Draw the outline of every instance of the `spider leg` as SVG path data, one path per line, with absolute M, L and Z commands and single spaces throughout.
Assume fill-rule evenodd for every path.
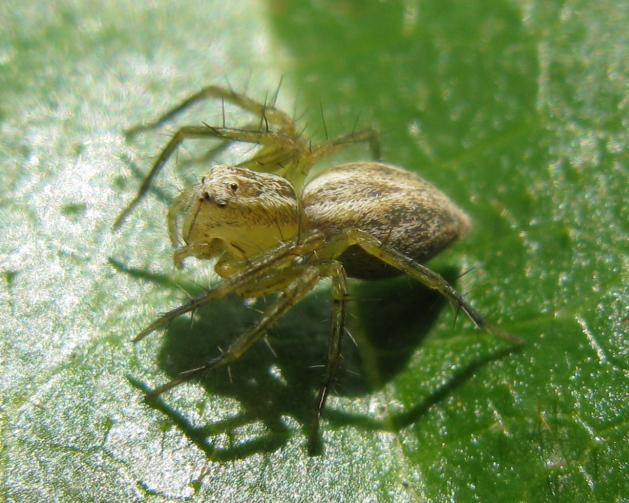
M 336 373 L 342 359 L 342 344 L 345 327 L 345 319 L 347 296 L 347 283 L 345 271 L 342 265 L 334 260 L 323 267 L 321 271 L 322 276 L 332 276 L 332 294 L 333 298 L 331 335 L 328 343 L 327 362 L 323 382 L 319 392 L 315 406 L 315 411 L 308 444 L 308 451 L 310 455 L 316 455 L 320 449 L 319 427 L 321 414 L 334 381 Z
M 131 212 L 145 196 L 149 190 L 154 180 L 174 152 L 182 142 L 188 139 L 202 139 L 213 138 L 258 144 L 268 147 L 271 151 L 276 150 L 282 152 L 291 150 L 292 139 L 284 134 L 271 131 L 253 131 L 238 129 L 213 127 L 207 126 L 186 126 L 179 129 L 164 148 L 148 174 L 144 179 L 135 197 L 121 213 L 117 218 L 114 224 L 114 229 L 118 229 Z
M 270 251 L 266 251 L 247 259 L 246 264 L 240 271 L 225 279 L 213 288 L 184 304 L 164 314 L 144 329 L 134 338 L 133 342 L 138 342 L 157 329 L 165 325 L 179 316 L 194 310 L 200 306 L 215 299 L 223 297 L 231 293 L 243 291 L 250 292 L 246 285 L 262 280 L 267 275 L 293 260 L 295 256 L 308 253 L 321 247 L 325 239 L 324 235 L 318 231 L 312 231 L 285 243 Z M 260 295 L 259 291 L 253 293 Z
M 322 141 L 314 144 L 311 148 L 311 162 L 313 163 L 320 159 L 329 155 L 352 144 L 368 142 L 374 160 L 381 160 L 381 151 L 376 130 L 369 128 L 360 130 L 329 140 Z
M 148 396 L 156 396 L 182 383 L 200 376 L 212 370 L 230 363 L 238 359 L 255 343 L 265 335 L 268 328 L 272 325 L 288 310 L 316 286 L 321 277 L 317 266 L 305 266 L 301 272 L 283 292 L 277 301 L 268 309 L 264 312 L 263 316 L 253 328 L 243 334 L 218 356 L 197 368 L 185 372 L 178 377 L 150 392 Z
M 368 142 L 374 159 L 379 160 L 381 155 L 377 134 L 373 129 L 364 129 L 330 140 L 322 141 L 308 146 L 300 135 L 282 136 L 283 142 L 278 141 L 277 145 L 264 147 L 250 159 L 237 165 L 254 170 L 261 170 L 281 175 L 290 181 L 298 192 L 300 192 L 312 166 L 319 160 L 352 144 Z
M 458 309 L 462 310 L 477 327 L 489 333 L 516 345 L 522 345 L 523 341 L 518 337 L 489 324 L 482 315 L 471 306 L 442 276 L 404 255 L 385 245 L 367 232 L 353 228 L 345 230 L 326 245 L 327 250 L 334 250 L 334 256 L 338 257 L 344 250 L 353 245 L 359 245 L 363 250 L 384 262 L 408 274 L 428 287 L 437 291 L 445 297 Z
M 202 89 L 185 100 L 178 105 L 167 112 L 153 122 L 146 124 L 135 126 L 125 131 L 125 136 L 129 139 L 141 132 L 153 130 L 162 126 L 172 120 L 192 106 L 207 99 L 220 99 L 233 104 L 253 114 L 266 122 L 278 125 L 288 130 L 292 130 L 293 121 L 285 114 L 274 107 L 264 103 L 260 103 L 245 96 L 237 93 L 230 89 L 212 85 Z

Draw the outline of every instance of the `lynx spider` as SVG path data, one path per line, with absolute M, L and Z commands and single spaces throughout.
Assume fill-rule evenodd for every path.
M 257 102 L 226 88 L 210 85 L 189 98 L 154 122 L 127 130 L 127 136 L 158 128 L 198 102 L 212 97 L 232 104 L 256 116 L 260 125 L 247 129 L 208 126 L 186 126 L 179 129 L 160 154 L 135 197 L 117 219 L 115 226 L 119 227 L 136 205 L 145 197 L 155 178 L 181 143 L 188 139 L 219 139 L 225 142 L 244 142 L 261 146 L 250 158 L 235 166 L 215 165 L 200 182 L 182 191 L 169 208 L 168 225 L 176 265 L 180 267 L 184 258 L 215 259 L 214 270 L 224 280 L 200 296 L 163 315 L 140 332 L 133 341 L 138 341 L 182 314 L 187 313 L 212 300 L 234 293 L 246 298 L 279 292 L 277 300 L 265 311 L 256 325 L 241 336 L 215 358 L 152 391 L 150 396 L 156 396 L 180 384 L 236 360 L 265 335 L 268 328 L 327 276 L 332 280 L 332 320 L 323 383 L 317 396 L 308 445 L 309 454 L 318 453 L 320 417 L 340 363 L 347 298 L 347 278 L 378 279 L 405 273 L 440 293 L 468 316 L 477 327 L 515 344 L 521 344 L 518 338 L 486 322 L 445 279 L 422 264 L 437 254 L 469 229 L 469 218 L 439 190 L 415 174 L 377 161 L 348 163 L 327 170 L 311 179 L 307 178 L 312 167 L 317 161 L 351 144 L 368 143 L 375 159 L 381 154 L 375 132 L 367 129 L 311 144 L 304 139 L 291 118 L 271 104 Z

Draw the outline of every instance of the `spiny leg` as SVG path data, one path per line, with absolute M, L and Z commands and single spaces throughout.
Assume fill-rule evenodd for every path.
M 190 312 L 215 299 L 221 298 L 231 293 L 240 291 L 250 284 L 287 264 L 296 256 L 308 253 L 321 247 L 325 239 L 324 235 L 318 231 L 312 231 L 281 245 L 269 252 L 263 252 L 246 260 L 246 267 L 239 272 L 225 279 L 213 288 L 203 294 L 180 306 L 164 314 L 144 329 L 135 337 L 134 342 L 138 342 L 156 330 L 183 314 Z
M 279 298 L 270 308 L 265 311 L 263 316 L 254 327 L 242 335 L 223 352 L 219 356 L 196 368 L 183 373 L 177 378 L 153 390 L 148 396 L 156 396 L 182 383 L 200 376 L 212 370 L 230 363 L 241 357 L 251 346 L 265 335 L 268 328 L 272 325 L 288 310 L 314 288 L 320 279 L 320 275 L 316 266 L 306 266 L 301 273 L 282 294 Z
M 245 167 L 252 170 L 270 172 L 282 176 L 291 182 L 295 189 L 299 193 L 313 165 L 319 160 L 353 144 L 365 142 L 369 144 L 372 155 L 375 160 L 380 160 L 381 153 L 376 131 L 372 129 L 364 129 L 330 140 L 321 141 L 309 147 L 300 134 L 287 135 L 283 132 L 278 132 L 278 142 L 274 145 L 265 145 L 249 159 L 238 164 L 239 167 Z
M 293 139 L 281 133 L 270 131 L 251 131 L 238 129 L 213 127 L 207 126 L 186 126 L 178 130 L 163 150 L 148 174 L 144 179 L 135 197 L 117 218 L 114 224 L 114 229 L 118 229 L 131 212 L 145 196 L 149 190 L 154 180 L 174 152 L 182 142 L 188 139 L 197 139 L 216 138 L 258 144 L 280 151 L 293 151 Z
M 381 152 L 377 132 L 370 128 L 359 130 L 330 140 L 326 140 L 313 144 L 311 148 L 312 163 L 352 144 L 361 143 L 368 143 L 374 160 L 381 160 Z
M 195 104 L 208 99 L 221 99 L 250 112 L 266 122 L 279 125 L 283 129 L 292 130 L 293 121 L 285 114 L 274 107 L 264 103 L 260 103 L 245 96 L 237 93 L 230 89 L 212 85 L 202 89 L 185 100 L 164 114 L 155 121 L 151 123 L 139 125 L 126 130 L 125 134 L 127 138 L 131 138 L 141 132 L 152 130 L 160 127 L 172 120 Z
M 368 253 L 397 269 L 405 272 L 428 287 L 437 291 L 449 300 L 457 309 L 461 309 L 476 326 L 491 334 L 506 340 L 514 345 L 521 345 L 525 342 L 519 338 L 488 323 L 481 314 L 474 309 L 443 277 L 426 267 L 385 245 L 368 233 L 355 229 L 348 229 L 326 245 L 328 252 L 332 251 L 333 255 L 337 257 L 350 246 L 358 245 Z
M 318 395 L 308 444 L 308 451 L 311 456 L 319 453 L 320 447 L 319 431 L 321 414 L 334 381 L 336 373 L 342 359 L 342 345 L 345 327 L 345 319 L 347 296 L 347 284 L 345 271 L 341 264 L 335 261 L 321 266 L 321 276 L 332 276 L 332 292 L 333 302 L 330 339 L 328 343 L 327 360 L 323 382 Z
M 284 145 L 273 147 L 264 147 L 251 158 L 238 165 L 254 170 L 271 172 L 282 176 L 289 180 L 295 188 L 297 192 L 301 192 L 304 183 L 312 167 L 317 161 L 353 144 L 360 143 L 368 143 L 374 160 L 378 160 L 382 157 L 376 131 L 370 129 L 365 129 L 330 140 L 322 141 L 309 146 L 301 136 L 291 136 L 292 143 L 287 141 Z

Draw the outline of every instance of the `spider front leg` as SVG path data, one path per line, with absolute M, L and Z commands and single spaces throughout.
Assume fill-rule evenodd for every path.
M 261 103 L 251 99 L 230 89 L 224 88 L 220 86 L 211 85 L 202 89 L 185 100 L 164 114 L 153 122 L 132 127 L 125 131 L 125 136 L 129 139 L 139 133 L 156 129 L 171 121 L 194 105 L 208 99 L 219 99 L 233 104 L 251 113 L 259 118 L 261 122 L 267 123 L 267 129 L 269 124 L 278 125 L 282 130 L 293 131 L 293 121 L 284 113 L 278 110 L 274 107 L 277 96 L 277 92 L 274 97 L 271 104 Z
M 154 180 L 169 159 L 182 142 L 189 139 L 203 139 L 214 138 L 262 145 L 271 152 L 281 153 L 274 160 L 276 167 L 280 169 L 280 161 L 284 159 L 292 159 L 302 148 L 294 142 L 292 138 L 278 132 L 268 131 L 251 131 L 239 129 L 211 127 L 212 126 L 188 126 L 180 128 L 171 139 L 161 153 L 148 174 L 144 179 L 135 197 L 121 213 L 114 223 L 114 229 L 118 229 L 131 212 L 147 194 Z
M 269 284 L 269 278 L 274 276 L 273 271 L 280 271 L 298 256 L 309 253 L 321 247 L 325 241 L 325 237 L 320 231 L 311 231 L 281 245 L 270 251 L 266 251 L 242 261 L 239 267 L 234 266 L 235 273 L 222 281 L 217 285 L 203 294 L 161 316 L 143 330 L 134 338 L 133 342 L 138 342 L 159 328 L 166 325 L 177 317 L 192 311 L 213 300 L 224 297 L 234 292 L 239 293 L 246 292 L 251 296 L 262 294 L 246 287 L 258 283 Z
M 182 383 L 203 375 L 215 369 L 228 364 L 238 359 L 254 344 L 266 334 L 267 329 L 271 326 L 295 304 L 314 288 L 321 278 L 318 268 L 314 266 L 305 266 L 290 284 L 282 293 L 276 302 L 264 312 L 263 316 L 254 327 L 242 335 L 217 357 L 196 368 L 183 373 L 177 378 L 172 380 L 150 392 L 148 396 L 156 396 L 169 390 Z

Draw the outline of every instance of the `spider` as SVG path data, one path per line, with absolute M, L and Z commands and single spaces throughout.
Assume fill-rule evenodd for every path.
M 242 129 L 204 125 L 181 127 L 163 150 L 132 201 L 114 224 L 118 227 L 146 194 L 157 175 L 180 144 L 187 139 L 219 139 L 225 142 L 245 142 L 260 146 L 250 158 L 234 166 L 216 165 L 197 183 L 183 190 L 169 208 L 167 221 L 176 264 L 179 268 L 187 257 L 214 261 L 214 270 L 223 280 L 203 294 L 161 316 L 136 336 L 137 342 L 175 318 L 215 299 L 234 293 L 247 299 L 278 292 L 277 299 L 263 314 L 255 326 L 239 337 L 216 357 L 153 390 L 149 396 L 156 396 L 178 385 L 236 360 L 266 334 L 267 329 L 325 278 L 331 278 L 332 308 L 331 329 L 322 384 L 317 396 L 308 443 L 309 454 L 317 454 L 320 441 L 320 418 L 340 364 L 348 295 L 347 278 L 380 279 L 405 273 L 440 293 L 468 316 L 477 327 L 515 344 L 521 344 L 518 338 L 488 323 L 446 280 L 423 264 L 469 230 L 469 217 L 438 189 L 415 174 L 379 161 L 354 162 L 333 167 L 310 179 L 309 172 L 316 161 L 351 144 L 368 142 L 374 158 L 379 159 L 380 153 L 375 131 L 366 129 L 312 144 L 306 142 L 290 117 L 275 107 L 275 98 L 270 104 L 257 102 L 226 88 L 209 85 L 152 123 L 127 131 L 128 136 L 159 127 L 202 99 L 214 98 L 238 106 L 258 118 L 258 126 Z

